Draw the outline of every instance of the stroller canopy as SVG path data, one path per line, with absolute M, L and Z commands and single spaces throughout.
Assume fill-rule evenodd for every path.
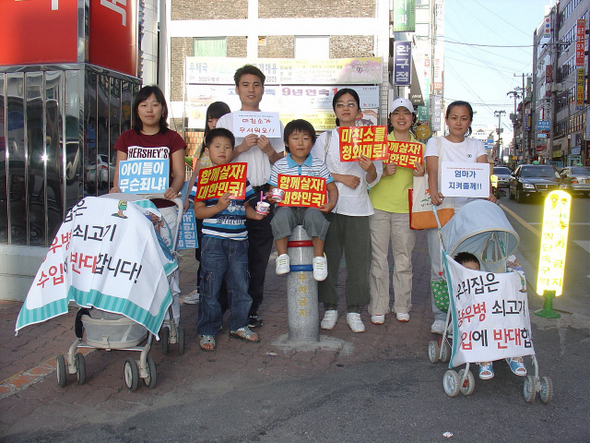
M 460 252 L 469 252 L 477 256 L 480 261 L 482 269 L 492 272 L 506 272 L 501 268 L 505 263 L 505 259 L 515 252 L 519 243 L 519 237 L 507 219 L 502 209 L 497 205 L 486 200 L 475 200 L 468 203 L 458 212 L 452 218 L 442 229 L 442 234 L 444 242 L 444 249 L 451 257 Z

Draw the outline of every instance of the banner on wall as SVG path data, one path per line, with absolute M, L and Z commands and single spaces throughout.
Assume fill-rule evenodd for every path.
M 393 30 L 395 32 L 415 32 L 415 0 L 394 0 L 394 7 L 392 12 Z
M 396 41 L 394 44 L 394 58 L 393 62 L 394 66 L 393 73 L 393 82 L 395 86 L 410 86 L 412 82 L 411 44 L 409 41 Z

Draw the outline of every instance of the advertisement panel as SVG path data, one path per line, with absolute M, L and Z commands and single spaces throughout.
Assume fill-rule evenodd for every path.
M 577 68 L 576 87 L 576 110 L 582 110 L 584 106 L 584 92 L 585 68 Z
M 36 0 L 23 1 L 3 0 L 0 17 L 0 65 L 11 65 L 53 63 L 73 63 L 77 62 L 78 43 L 77 38 L 78 21 L 77 16 L 78 0 L 62 0 L 58 1 Z
M 393 82 L 395 86 L 410 86 L 412 81 L 411 72 L 411 42 L 407 41 L 396 41 L 394 44 L 394 61 Z
M 89 62 L 96 65 L 115 70 L 133 76 L 137 76 L 138 52 L 138 46 L 137 1 L 129 0 L 90 0 L 89 19 Z
M 584 66 L 585 50 L 585 33 L 586 19 L 577 19 L 576 34 L 576 67 L 580 67 Z
M 393 18 L 393 32 L 415 32 L 415 0 L 394 0 Z

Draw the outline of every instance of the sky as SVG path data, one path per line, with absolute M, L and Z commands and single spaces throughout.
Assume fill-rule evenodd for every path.
M 514 112 L 514 99 L 506 94 L 517 86 L 522 87 L 522 73 L 532 74 L 533 40 L 534 31 L 544 19 L 545 6 L 550 4 L 552 0 L 445 0 L 444 45 L 444 95 L 447 105 L 455 100 L 465 100 L 472 104 L 475 112 L 472 129 L 487 128 L 494 128 L 498 126 L 498 118 L 494 116 L 494 111 L 504 110 L 506 114 L 501 117 L 501 125 L 504 129 L 504 137 L 512 132 L 512 125 L 508 115 Z

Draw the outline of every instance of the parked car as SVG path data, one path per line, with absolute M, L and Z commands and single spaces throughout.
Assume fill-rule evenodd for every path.
M 504 187 L 508 187 L 509 185 L 509 180 L 512 172 L 508 167 L 504 166 L 494 166 L 493 169 L 493 175 L 496 175 L 498 178 L 498 188 Z
M 521 203 L 526 199 L 536 197 L 541 197 L 554 190 L 561 189 L 567 190 L 568 186 L 566 182 L 552 165 L 535 165 L 527 164 L 518 166 L 510 178 L 509 183 L 509 198 L 512 199 L 516 198 L 517 202 Z
M 574 166 L 570 167 L 562 168 L 561 173 L 562 177 L 564 177 L 569 184 L 570 190 L 573 194 L 583 194 L 590 197 L 590 167 L 578 166 Z
M 90 190 L 94 190 L 98 184 L 99 189 L 104 189 L 108 187 L 114 175 L 115 166 L 115 162 L 109 162 L 108 156 L 104 154 L 98 154 L 98 165 L 96 162 L 96 158 L 91 158 L 89 162 L 86 166 L 86 183 Z M 97 173 L 99 179 L 97 182 Z

